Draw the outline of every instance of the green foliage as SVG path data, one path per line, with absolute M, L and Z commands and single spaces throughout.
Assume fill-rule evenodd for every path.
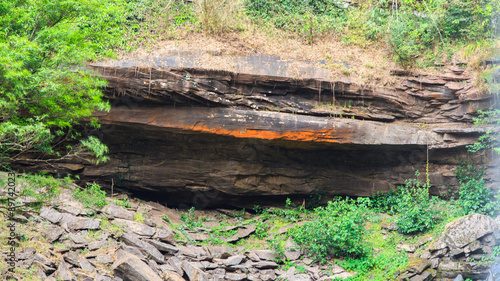
M 142 213 L 136 212 L 134 214 L 134 220 L 135 222 L 144 223 L 144 215 Z
M 195 213 L 195 207 L 191 207 L 187 213 L 182 213 L 181 216 L 180 220 L 184 222 L 188 228 L 192 229 L 198 227 L 203 227 L 203 225 L 196 216 Z
M 115 199 L 115 205 L 124 207 L 125 208 L 131 208 L 131 205 L 129 199 Z
M 429 195 L 429 187 L 427 184 L 421 185 L 421 182 L 417 179 L 407 180 L 405 187 L 400 186 L 399 189 L 398 212 L 396 220 L 397 227 L 400 232 L 405 234 L 409 234 L 423 231 L 434 227 L 436 222 L 435 216 L 437 216 L 437 212 L 433 207 Z M 416 174 L 417 178 L 419 176 L 418 170 Z
M 60 193 L 60 188 L 69 186 L 72 182 L 70 178 L 58 179 L 48 175 L 41 173 L 37 174 L 27 174 L 20 177 L 22 185 L 19 191 L 19 196 L 26 196 L 35 198 L 40 204 L 45 204 L 49 202 L 54 198 Z
M 286 201 L 285 208 L 278 208 L 272 209 L 272 212 L 275 216 L 283 218 L 288 222 L 297 222 L 302 214 L 306 211 L 305 210 L 301 205 L 301 207 L 297 207 L 291 202 L 290 198 L 287 198 Z
M 362 238 L 364 231 L 365 216 L 368 211 L 367 207 L 363 204 L 360 205 L 354 204 L 354 200 L 348 198 L 344 200 L 336 198 L 325 207 L 320 207 L 315 210 L 316 215 L 314 219 L 294 229 L 290 230 L 290 235 L 298 244 L 306 249 L 310 255 L 315 257 L 321 262 L 325 262 L 328 257 L 364 257 L 369 253 L 368 248 Z
M 93 184 L 87 183 L 87 188 L 83 189 L 78 189 L 74 191 L 73 197 L 77 200 L 83 203 L 85 208 L 91 208 L 100 209 L 107 205 L 106 198 L 106 192 L 100 188 L 99 184 L 91 183 Z
M 470 159 L 467 161 L 462 160 L 456 171 L 456 175 L 458 180 L 461 185 L 459 188 L 459 197 L 457 200 L 457 204 L 463 208 L 463 214 L 465 215 L 473 213 L 480 213 L 492 215 L 499 211 L 497 200 L 494 200 L 491 189 L 487 187 L 484 179 L 485 171 L 476 165 L 473 160 Z
M 109 110 L 109 104 L 102 101 L 102 89 L 106 82 L 82 67 L 85 62 L 112 54 L 112 47 L 125 46 L 127 30 L 130 23 L 126 18 L 131 12 L 126 1 L 120 0 L 67 0 L 63 1 L 31 0 L 22 1 L 7 0 L 0 2 L 0 110 L 1 132 L 0 154 L 5 162 L 20 153 L 33 150 L 54 154 L 53 145 L 67 139 L 81 139 L 73 153 L 97 158 L 97 162 L 106 160 L 106 148 L 94 138 L 84 139 L 71 129 L 82 120 L 90 117 L 95 110 Z M 97 124 L 91 117 L 91 124 Z
M 399 194 L 393 189 L 392 189 L 387 193 L 381 193 L 377 192 L 377 195 L 372 196 L 370 197 L 371 207 L 375 212 L 386 213 L 391 214 L 391 215 L 396 213 L 399 200 Z
M 332 0 L 310 1 L 288 0 L 246 0 L 247 12 L 252 19 L 259 21 L 263 21 L 271 24 L 277 28 L 294 32 L 305 39 L 311 44 L 315 36 L 329 32 L 341 31 L 341 22 L 344 21 L 347 14 L 347 10 L 342 8 L 340 2 Z
M 170 219 L 167 215 L 163 215 L 165 216 L 162 216 L 162 219 L 167 222 L 170 223 L 172 223 Z

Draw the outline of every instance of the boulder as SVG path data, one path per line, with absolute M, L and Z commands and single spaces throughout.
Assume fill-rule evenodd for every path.
M 299 259 L 301 255 L 300 247 L 290 238 L 286 241 L 285 248 L 285 252 L 284 254 L 287 259 L 290 260 L 290 261 Z
M 117 218 L 122 219 L 133 221 L 134 219 L 134 213 L 120 206 L 116 205 L 112 203 L 105 206 L 101 209 L 102 212 L 113 218 Z
M 157 249 L 162 252 L 166 252 L 172 254 L 176 253 L 180 250 L 178 248 L 172 245 L 161 242 L 151 239 L 147 239 L 146 241 Z
M 164 257 L 155 247 L 150 244 L 146 242 L 141 240 L 134 235 L 132 234 L 127 233 L 121 236 L 122 239 L 125 244 L 138 248 L 143 254 L 147 256 L 151 256 L 156 262 L 164 263 L 165 262 Z
M 451 248 L 461 248 L 488 234 L 493 232 L 494 230 L 498 228 L 497 224 L 494 219 L 488 216 L 480 214 L 471 214 L 455 221 L 448 223 L 445 228 L 445 243 Z
M 271 250 L 254 250 L 255 254 L 262 260 L 274 261 L 276 258 L 276 254 Z
M 44 236 L 50 244 L 58 240 L 61 235 L 65 232 L 64 229 L 58 226 L 53 226 L 44 230 L 43 229 L 42 236 Z
M 159 281 L 163 280 L 146 264 L 137 257 L 125 251 L 119 250 L 115 255 L 116 260 L 113 264 L 111 268 L 116 276 L 121 278 L 125 281 Z
M 141 223 L 131 221 L 122 219 L 116 219 L 112 221 L 112 224 L 119 226 L 124 228 L 126 232 L 134 233 L 135 234 L 141 236 L 151 237 L 156 233 L 156 229 L 154 228 Z
M 185 261 L 182 262 L 182 267 L 188 276 L 190 281 L 208 281 L 208 277 L 206 273 L 205 273 L 200 269 L 192 264 L 192 263 Z
M 170 271 L 168 270 L 164 272 L 161 277 L 166 281 L 185 281 L 185 279 L 180 275 L 174 271 Z
M 52 208 L 48 207 L 42 207 L 41 211 L 40 216 L 41 217 L 55 224 L 59 222 L 61 220 L 62 216 L 62 214 Z

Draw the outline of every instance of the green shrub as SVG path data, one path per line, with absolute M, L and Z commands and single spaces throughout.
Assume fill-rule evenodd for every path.
M 94 183 L 91 184 L 87 183 L 87 188 L 83 189 L 78 189 L 74 191 L 73 197 L 77 200 L 83 203 L 85 208 L 93 208 L 100 209 L 104 207 L 104 206 L 108 204 L 105 199 L 106 199 L 106 195 L 105 191 L 101 189 L 99 185 Z
M 397 229 L 404 234 L 409 234 L 423 231 L 434 227 L 436 223 L 435 215 L 436 217 L 438 211 L 433 208 L 429 195 L 429 188 L 427 184 L 421 186 L 421 182 L 417 179 L 407 180 L 405 186 L 399 186 L 399 198 L 397 208 L 398 214 L 396 219 Z M 419 172 L 417 171 L 415 176 L 419 177 Z
M 396 213 L 398 208 L 397 209 L 400 195 L 393 189 L 392 189 L 387 193 L 376 193 L 378 194 L 370 197 L 371 207 L 375 212 L 386 213 L 391 214 L 391 215 Z
M 312 220 L 290 231 L 291 237 L 302 247 L 308 251 L 310 255 L 315 257 L 321 262 L 325 262 L 327 257 L 331 256 L 336 257 L 361 257 L 366 256 L 368 252 L 368 248 L 362 238 L 364 231 L 365 214 L 369 211 L 364 205 L 357 205 L 354 200 L 348 198 L 344 200 L 336 198 L 325 207 L 320 207 L 316 209 L 316 217 Z
M 191 207 L 187 213 L 182 213 L 181 216 L 180 220 L 184 222 L 188 228 L 192 229 L 198 227 L 203 227 L 203 225 L 196 216 L 195 213 L 195 207 Z
M 499 209 L 498 202 L 493 197 L 491 189 L 487 187 L 484 178 L 485 173 L 484 169 L 480 168 L 471 160 L 467 161 L 462 161 L 456 171 L 457 178 L 461 185 L 458 190 L 459 192 L 459 197 L 457 201 L 458 205 L 463 208 L 463 214 L 465 215 L 473 213 L 479 213 L 491 215 L 495 214 Z

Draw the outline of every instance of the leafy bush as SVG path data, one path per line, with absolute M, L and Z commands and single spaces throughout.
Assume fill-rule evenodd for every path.
M 180 220 L 184 222 L 188 228 L 192 229 L 198 227 L 203 227 L 203 225 L 196 216 L 195 213 L 195 207 L 191 207 L 187 213 L 182 213 L 181 216 Z
M 290 235 L 297 243 L 308 251 L 310 255 L 315 257 L 322 262 L 325 262 L 327 257 L 331 256 L 336 257 L 362 257 L 368 254 L 368 248 L 362 238 L 364 231 L 365 214 L 369 211 L 364 205 L 358 205 L 354 204 L 355 201 L 348 198 L 344 200 L 336 198 L 325 207 L 320 207 L 316 209 L 316 216 L 313 220 L 302 225 L 290 231 Z
M 468 162 L 464 161 L 457 167 L 456 174 L 460 184 L 459 190 L 459 197 L 457 202 L 463 209 L 464 215 L 475 213 L 480 213 L 492 215 L 497 212 L 498 212 L 499 208 L 497 200 L 494 200 L 491 189 L 487 187 L 484 178 L 485 173 L 484 169 L 477 167 L 471 159 Z
M 85 208 L 93 208 L 100 209 L 107 205 L 106 198 L 106 193 L 98 184 L 92 183 L 93 184 L 87 183 L 87 188 L 83 189 L 78 189 L 74 191 L 73 197 L 77 200 L 83 203 Z
M 387 193 L 376 193 L 378 194 L 370 197 L 371 206 L 370 206 L 374 211 L 383 213 L 394 214 L 397 212 L 399 199 L 400 195 L 393 189 L 392 189 Z
M 399 198 L 397 208 L 399 213 L 396 219 L 397 228 L 401 233 L 408 234 L 419 232 L 433 228 L 436 222 L 435 216 L 437 215 L 437 211 L 433 207 L 429 195 L 429 188 L 427 184 L 421 186 L 421 182 L 417 179 L 407 180 L 405 186 L 399 186 Z M 419 177 L 419 172 L 417 171 L 415 176 Z

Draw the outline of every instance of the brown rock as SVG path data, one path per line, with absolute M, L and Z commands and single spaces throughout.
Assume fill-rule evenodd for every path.
M 112 269 L 115 275 L 121 278 L 125 281 L 161 281 L 162 279 L 147 265 L 137 257 L 127 252 L 123 251 L 118 251 L 115 255 L 116 262 L 112 265 Z

